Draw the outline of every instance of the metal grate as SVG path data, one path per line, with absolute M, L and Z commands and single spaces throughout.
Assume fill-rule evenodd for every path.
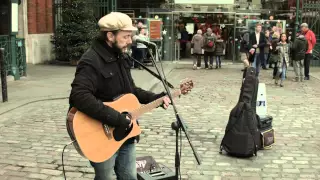
M 304 0 L 303 3 L 302 19 L 302 23 L 304 22 L 308 24 L 310 29 L 314 32 L 317 38 L 317 43 L 313 51 L 313 60 L 312 60 L 310 65 L 313 66 L 320 66 L 320 1 L 318 0 Z
M 25 43 L 25 39 L 23 38 L 16 38 L 15 44 L 16 60 L 17 67 L 19 70 L 19 76 L 26 76 L 26 58 Z M 0 48 L 4 48 L 4 53 L 5 65 L 7 72 L 8 75 L 13 75 L 12 66 L 13 63 L 11 59 L 11 52 L 10 54 L 11 48 L 11 41 L 10 36 L 0 35 Z

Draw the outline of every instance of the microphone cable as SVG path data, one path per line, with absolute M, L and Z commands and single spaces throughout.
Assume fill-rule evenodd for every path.
M 62 163 L 63 171 L 64 179 L 66 180 L 66 178 L 64 166 L 64 154 L 65 148 L 75 142 L 76 140 L 73 141 L 65 145 L 62 152 Z

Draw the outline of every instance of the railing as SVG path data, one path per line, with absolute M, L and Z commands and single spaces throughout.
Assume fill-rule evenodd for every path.
M 15 62 L 12 62 L 11 51 L 11 41 L 10 36 L 2 35 L 0 35 L 0 48 L 4 48 L 4 54 L 5 64 L 6 70 L 8 75 L 14 75 L 13 68 L 13 64 L 16 64 L 18 69 L 18 77 L 22 76 L 26 76 L 26 57 L 25 42 L 24 38 L 15 38 L 15 49 L 16 57 Z

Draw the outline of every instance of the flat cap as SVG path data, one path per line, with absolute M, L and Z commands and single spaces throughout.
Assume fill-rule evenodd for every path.
M 100 26 L 100 31 L 114 31 L 118 30 L 129 31 L 137 31 L 137 28 L 132 25 L 132 19 L 126 14 L 119 12 L 112 12 L 102 17 L 98 22 L 99 28 Z

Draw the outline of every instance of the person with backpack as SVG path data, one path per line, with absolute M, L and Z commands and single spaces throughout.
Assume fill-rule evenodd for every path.
M 213 57 L 215 49 L 215 47 L 216 37 L 214 33 L 213 33 L 211 28 L 208 28 L 206 33 L 204 35 L 203 45 L 204 53 L 205 68 L 208 69 L 209 67 L 208 62 L 208 58 L 210 58 L 210 69 L 214 68 L 213 67 Z
M 297 33 L 297 36 L 295 40 L 294 41 L 292 48 L 292 52 L 293 56 L 292 57 L 293 61 L 293 65 L 296 77 L 295 76 L 295 81 L 297 82 L 301 81 L 302 82 L 304 78 L 304 61 L 306 53 L 308 49 L 308 42 L 303 34 L 299 33 Z

